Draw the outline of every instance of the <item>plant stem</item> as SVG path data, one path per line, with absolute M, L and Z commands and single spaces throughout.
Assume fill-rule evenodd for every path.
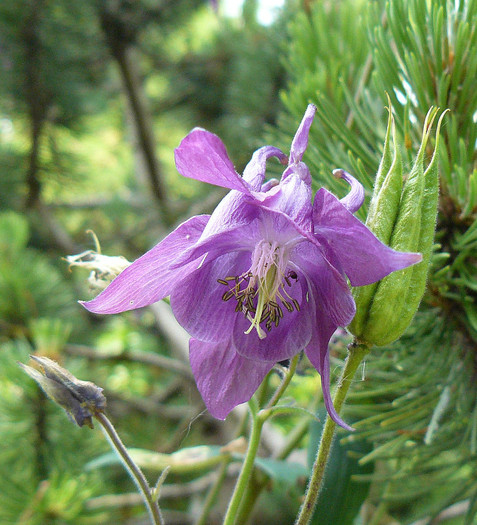
M 262 489 L 261 483 L 254 483 L 254 491 L 248 486 L 252 479 L 255 458 L 260 440 L 260 436 L 263 425 L 268 418 L 272 415 L 273 409 L 281 398 L 289 384 L 296 370 L 299 358 L 297 354 L 291 361 L 288 371 L 266 407 L 262 411 L 257 414 L 258 406 L 253 397 L 249 403 L 252 414 L 252 425 L 249 445 L 244 463 L 231 500 L 227 512 L 223 525 L 231 525 L 234 523 L 243 523 L 244 517 L 249 515 L 256 500 Z
M 305 498 L 296 521 L 294 525 L 305 525 L 309 523 L 313 515 L 329 457 L 333 440 L 336 424 L 328 415 L 324 427 L 319 447 L 310 478 L 307 490 L 305 494 Z M 370 351 L 368 346 L 353 343 L 348 348 L 348 354 L 341 377 L 335 391 L 333 402 L 338 415 L 344 403 L 348 391 L 355 373 L 366 354 Z
M 141 494 L 153 525 L 165 525 L 158 504 L 153 498 L 150 487 L 143 473 L 137 465 L 133 461 L 112 424 L 106 416 L 100 412 L 95 412 L 95 418 L 100 424 L 104 433 L 114 449 L 118 454 L 125 466 L 128 472 L 137 486 Z
M 292 379 L 296 370 L 299 358 L 299 354 L 295 355 L 290 362 L 289 369 L 282 381 L 280 385 L 275 392 L 273 396 L 269 402 L 266 408 L 272 407 L 276 405 L 285 391 Z
M 242 497 L 252 474 L 255 459 L 259 446 L 262 428 L 266 418 L 262 418 L 256 411 L 256 406 L 252 408 L 252 404 L 249 402 L 252 411 L 251 428 L 249 443 L 245 459 L 231 499 L 224 520 L 223 525 L 232 525 L 235 523 L 236 515 L 242 500 Z
M 237 522 L 238 516 L 242 514 L 245 506 L 247 515 L 252 508 L 244 504 L 244 495 L 251 495 L 247 491 L 248 485 L 251 481 L 254 467 L 254 463 L 260 442 L 261 432 L 265 421 L 273 414 L 275 406 L 278 402 L 288 386 L 296 370 L 299 358 L 298 354 L 291 361 L 289 369 L 265 409 L 259 412 L 260 404 L 267 387 L 269 376 L 266 377 L 257 395 L 250 399 L 249 404 L 251 419 L 251 429 L 248 447 L 245 459 L 224 519 L 223 525 L 232 525 Z M 208 503 L 210 494 L 209 494 L 201 516 L 197 525 L 201 525 L 210 510 Z M 217 486 L 213 488 L 212 494 L 215 498 L 215 492 L 219 490 L 225 476 L 225 471 L 223 477 L 221 472 Z M 224 464 L 222 468 L 226 470 L 227 464 Z M 252 496 L 251 500 L 254 502 L 256 498 Z
M 265 473 L 255 467 L 251 473 L 251 477 L 242 497 L 241 503 L 235 518 L 235 522 L 240 525 L 248 523 L 248 519 L 252 513 L 255 504 L 258 498 L 256 495 L 257 491 L 261 492 L 261 486 L 265 478 L 268 478 Z
M 240 506 L 239 512 L 236 518 L 237 523 L 245 523 L 261 493 L 271 479 L 269 475 L 261 472 L 260 478 L 249 485 L 243 499 L 245 503 Z M 298 445 L 308 432 L 310 423 L 308 418 L 302 418 L 297 424 L 287 437 L 287 441 L 281 450 L 272 456 L 275 460 L 285 460 Z M 314 401 L 309 409 L 311 412 L 315 413 L 321 394 Z

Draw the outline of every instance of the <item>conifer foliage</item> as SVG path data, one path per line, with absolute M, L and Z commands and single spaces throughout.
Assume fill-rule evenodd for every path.
M 369 356 L 363 378 L 350 395 L 351 404 L 347 409 L 360 421 L 355 425 L 359 432 L 344 441 L 367 440 L 375 444 L 373 451 L 359 461 L 363 464 L 379 460 L 381 512 L 396 510 L 404 502 L 424 502 L 417 514 L 434 517 L 444 508 L 458 501 L 468 510 L 463 523 L 473 523 L 477 493 L 475 465 L 477 406 L 476 402 L 477 308 L 476 282 L 477 270 L 477 173 L 476 128 L 477 95 L 475 84 L 477 69 L 477 2 L 471 0 L 458 2 L 443 0 L 427 2 L 417 0 L 364 3 L 344 0 L 340 2 L 312 2 L 307 11 L 297 15 L 289 27 L 291 44 L 286 65 L 290 80 L 281 98 L 286 109 L 278 116 L 283 135 L 291 119 L 297 121 L 302 103 L 313 102 L 317 105 L 317 126 L 312 129 L 308 160 L 320 186 L 329 171 L 338 165 L 350 170 L 371 190 L 379 159 L 376 155 L 385 139 L 384 108 L 389 94 L 402 151 L 404 171 L 408 173 L 419 143 L 423 118 L 431 105 L 450 110 L 442 128 L 440 164 L 440 203 L 436 236 L 427 293 L 413 324 L 403 339 L 385 349 L 377 348 Z M 335 191 L 344 191 L 336 180 Z M 432 153 L 434 144 L 431 140 L 428 153 Z

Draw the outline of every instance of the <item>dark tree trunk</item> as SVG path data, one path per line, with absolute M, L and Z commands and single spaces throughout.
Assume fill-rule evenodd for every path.
M 101 25 L 106 37 L 112 55 L 118 64 L 124 89 L 130 105 L 140 149 L 144 159 L 147 175 L 152 193 L 160 205 L 164 222 L 170 222 L 168 206 L 161 168 L 155 152 L 155 141 L 150 113 L 148 109 L 139 74 L 135 63 L 131 56 L 133 35 L 129 26 L 121 20 L 119 14 L 110 11 L 101 3 L 100 12 Z
M 40 143 L 48 109 L 47 96 L 45 92 L 41 77 L 41 41 L 39 35 L 39 28 L 44 0 L 32 0 L 28 6 L 29 11 L 26 15 L 23 30 L 23 35 L 25 47 L 25 93 L 30 121 L 30 138 L 31 144 L 27 171 L 26 175 L 27 195 L 25 205 L 28 209 L 34 208 L 39 202 L 41 191 L 41 183 L 39 178 L 40 162 Z

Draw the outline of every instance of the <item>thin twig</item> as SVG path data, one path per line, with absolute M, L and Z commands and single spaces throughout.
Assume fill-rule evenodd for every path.
M 154 353 L 138 351 L 129 352 L 125 351 L 119 354 L 108 354 L 100 353 L 93 348 L 81 345 L 70 344 L 65 346 L 65 351 L 69 354 L 96 360 L 107 360 L 119 362 L 122 361 L 128 361 L 141 363 L 172 371 L 192 381 L 193 377 L 190 367 L 186 364 L 178 360 Z
M 155 525 L 165 525 L 157 501 L 154 501 L 149 485 L 144 475 L 139 467 L 135 464 L 121 440 L 114 427 L 106 416 L 101 412 L 95 412 L 95 418 L 100 424 L 102 429 L 113 448 L 117 452 L 131 477 L 135 482 L 142 496 L 145 505 L 151 518 L 151 522 Z
M 49 207 L 44 204 L 39 196 L 34 208 L 32 208 L 39 216 L 41 225 L 47 229 L 51 239 L 59 249 L 65 253 L 77 253 L 79 249 L 78 245 L 73 240 L 61 223 L 57 220 Z

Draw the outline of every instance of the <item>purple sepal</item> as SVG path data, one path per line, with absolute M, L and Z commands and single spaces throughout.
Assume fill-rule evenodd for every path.
M 314 229 L 316 238 L 328 247 L 336 256 L 339 263 L 350 280 L 351 286 L 360 286 L 367 285 L 380 280 L 390 273 L 407 267 L 420 262 L 422 258 L 421 254 L 415 253 L 396 252 L 381 242 L 368 228 L 349 212 L 337 198 L 322 187 L 316 194 L 314 204 Z
M 194 339 L 190 340 L 190 363 L 200 393 L 210 413 L 218 419 L 225 419 L 229 412 L 236 406 L 249 400 L 273 366 L 274 363 L 251 360 L 239 355 L 233 347 L 230 341 L 211 344 Z
M 99 314 L 111 314 L 139 308 L 152 304 L 169 295 L 179 282 L 198 266 L 195 261 L 178 268 L 173 268 L 171 264 L 178 256 L 185 247 L 192 245 L 198 240 L 209 219 L 209 215 L 195 216 L 182 224 L 158 244 L 135 261 L 118 275 L 104 291 L 91 301 L 79 303 L 91 312 Z

